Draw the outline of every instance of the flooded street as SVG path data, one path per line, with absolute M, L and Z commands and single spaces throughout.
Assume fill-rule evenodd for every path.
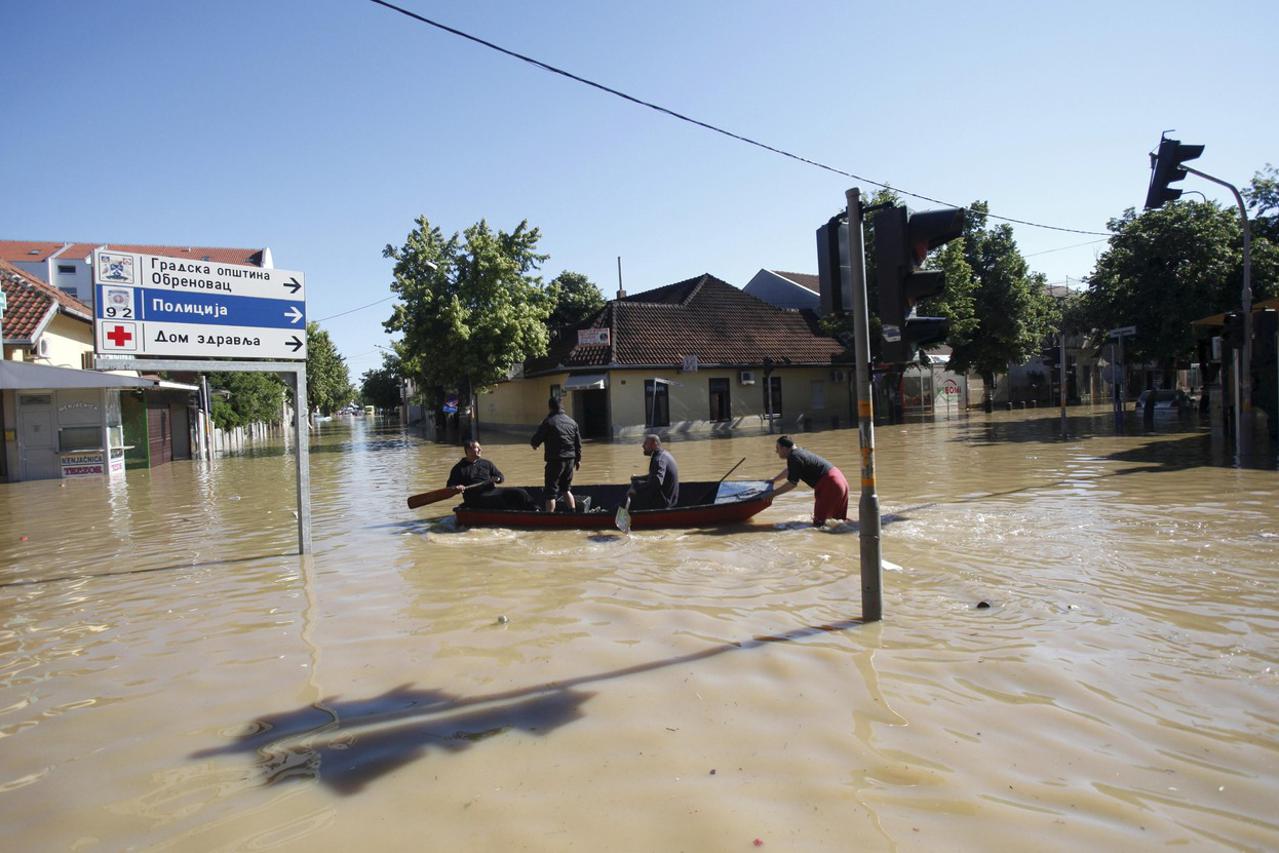
M 296 557 L 294 464 L 279 446 L 201 464 L 182 461 L 117 480 L 42 481 L 0 485 L 0 811 L 9 850 L 738 850 L 774 850 L 1277 849 L 1279 838 L 1279 473 L 1226 467 L 1207 432 L 1174 421 L 1116 436 L 1107 410 L 1072 409 L 1072 439 L 1059 441 L 1056 411 L 1023 411 L 877 429 L 879 490 L 884 519 L 884 622 L 861 626 L 856 525 L 811 529 L 812 491 L 801 485 L 747 524 L 716 531 L 552 532 L 457 528 L 447 502 L 407 511 L 406 496 L 442 486 L 461 449 L 431 444 L 381 421 L 324 422 L 311 448 L 315 556 Z M 683 480 L 715 480 L 746 456 L 734 479 L 767 479 L 782 467 L 765 435 L 671 443 Z M 587 444 L 577 482 L 619 482 L 647 468 L 638 444 Z M 485 453 L 515 485 L 541 482 L 541 456 L 515 437 L 484 436 Z M 797 436 L 852 476 L 859 470 L 855 430 Z

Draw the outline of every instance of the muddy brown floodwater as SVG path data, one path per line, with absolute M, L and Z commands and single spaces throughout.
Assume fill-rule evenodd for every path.
M 885 558 L 883 623 L 861 626 L 855 524 L 819 531 L 805 525 L 813 494 L 803 486 L 733 530 L 601 533 L 458 529 L 446 503 L 408 512 L 405 496 L 439 486 L 460 453 L 374 421 L 324 423 L 313 440 L 314 558 L 295 557 L 293 458 L 274 445 L 205 465 L 183 462 L 104 481 L 0 484 L 0 818 L 6 850 L 745 850 L 773 850 L 1279 849 L 1279 473 L 1224 465 L 1219 447 L 1194 423 L 1171 421 L 1117 435 L 1104 410 L 1072 409 L 1070 439 L 1058 439 L 1056 413 L 1015 412 L 877 430 Z M 781 468 L 767 435 L 673 443 L 684 480 L 716 479 L 745 456 L 735 478 L 765 478 Z M 623 481 L 646 462 L 635 444 L 589 444 L 578 482 Z M 514 437 L 485 436 L 486 452 L 516 485 L 540 480 L 539 456 Z M 806 433 L 799 441 L 856 474 L 856 432 Z

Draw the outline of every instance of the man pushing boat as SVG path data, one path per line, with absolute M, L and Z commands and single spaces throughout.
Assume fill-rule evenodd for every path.
M 800 480 L 814 488 L 815 496 L 813 515 L 813 526 L 821 526 L 828 519 L 847 520 L 849 487 L 843 473 L 831 463 L 818 455 L 797 446 L 790 437 L 785 435 L 778 438 L 775 449 L 779 458 L 786 460 L 787 466 L 769 482 L 775 483 L 783 478 L 787 481 L 773 491 L 773 497 L 779 496 L 796 487 Z

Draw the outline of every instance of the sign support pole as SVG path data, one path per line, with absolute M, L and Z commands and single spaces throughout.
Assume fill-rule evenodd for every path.
M 292 383 L 295 393 L 295 414 L 294 421 L 297 463 L 297 511 L 299 554 L 312 554 L 308 426 L 306 363 L 301 361 L 287 362 L 194 360 L 177 358 L 136 359 L 98 356 L 94 361 L 97 370 L 215 372 L 257 372 L 292 374 Z
M 303 363 L 292 368 L 295 394 L 295 409 L 294 416 L 296 451 L 296 477 L 298 512 L 298 530 L 299 554 L 307 555 L 312 554 L 310 485 L 309 464 L 309 440 L 307 434 L 309 427 L 309 414 L 306 365 Z
M 882 620 L 882 576 L 881 521 L 876 486 L 874 455 L 873 400 L 871 389 L 870 370 L 869 310 L 865 278 L 862 215 L 859 188 L 846 190 L 850 274 L 854 320 L 856 384 L 859 421 L 859 439 L 862 463 L 860 475 L 861 495 L 858 508 L 863 622 L 873 622 Z
M 1066 347 L 1066 332 L 1063 325 L 1060 335 L 1060 387 L 1059 392 L 1061 423 L 1061 433 L 1063 440 L 1067 438 L 1068 422 L 1067 414 L 1068 394 L 1067 360 Z

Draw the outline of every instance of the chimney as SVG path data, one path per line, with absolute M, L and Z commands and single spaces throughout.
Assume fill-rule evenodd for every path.
M 619 255 L 617 259 L 618 263 L 618 284 L 617 299 L 620 300 L 626 298 L 626 293 L 622 285 L 622 271 L 621 258 Z

